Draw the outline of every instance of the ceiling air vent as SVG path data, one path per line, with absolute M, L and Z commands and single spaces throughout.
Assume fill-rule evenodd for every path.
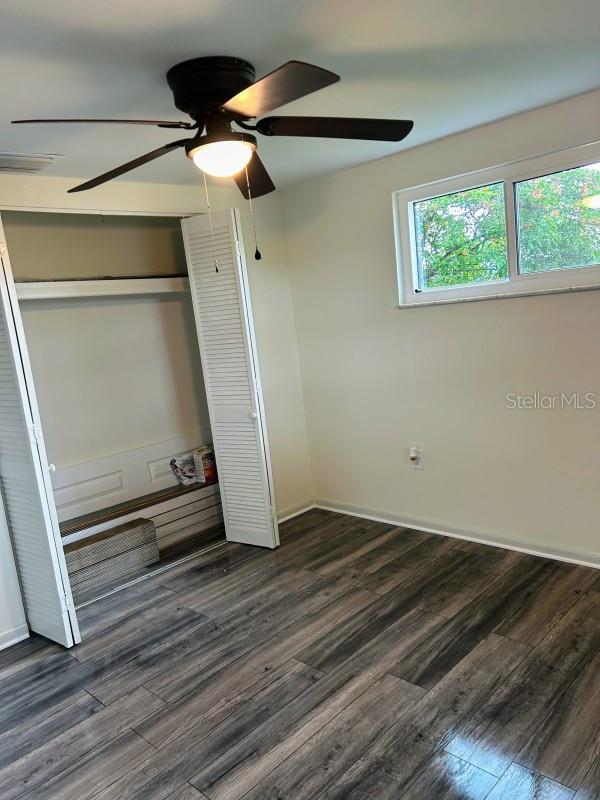
M 0 173 L 8 173 L 35 174 L 43 171 L 53 164 L 60 156 L 53 154 L 34 154 L 12 153 L 4 153 L 0 152 Z

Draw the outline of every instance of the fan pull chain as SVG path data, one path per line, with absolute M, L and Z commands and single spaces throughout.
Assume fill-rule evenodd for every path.
M 210 204 L 206 173 L 202 172 L 203 176 L 206 200 L 208 212 L 210 229 L 212 243 L 213 253 L 215 265 L 215 272 L 219 273 L 218 260 L 216 253 L 216 249 L 213 225 L 212 213 Z
M 253 233 L 255 245 L 255 252 L 254 256 L 256 261 L 261 260 L 262 256 L 260 250 L 258 249 L 256 229 L 254 212 L 253 207 L 252 197 L 248 173 L 247 164 L 245 167 L 245 172 L 250 209 L 253 229 Z

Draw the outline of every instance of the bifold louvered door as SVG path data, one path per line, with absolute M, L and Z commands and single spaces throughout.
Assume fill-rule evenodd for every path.
M 218 471 L 226 536 L 231 541 L 273 548 L 279 544 L 274 502 L 267 436 L 243 247 L 238 212 L 233 209 L 213 214 L 212 229 L 207 215 L 181 220 L 188 270 Z
M 1 261 L 0 296 L 0 488 L 14 552 L 28 624 L 31 630 L 68 647 L 80 641 L 80 637 L 57 520 L 40 422 L 19 308 L 11 273 L 5 241 L 0 222 L 0 257 Z

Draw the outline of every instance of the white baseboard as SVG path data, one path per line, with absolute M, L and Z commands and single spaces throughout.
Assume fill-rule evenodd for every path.
M 27 624 L 23 624 L 2 633 L 0 633 L 0 650 L 7 648 L 29 637 L 29 630 Z
M 281 511 L 278 515 L 277 520 L 278 524 L 281 524 L 315 508 L 315 502 L 311 502 L 289 507 Z
M 421 531 L 464 540 L 486 545 L 582 566 L 600 569 L 600 555 L 592 553 L 579 553 L 554 549 L 541 549 L 534 543 L 524 541 L 518 542 L 501 538 L 487 538 L 471 532 L 454 529 L 443 529 L 418 520 L 408 518 L 389 512 L 380 512 L 376 510 L 333 501 L 327 499 L 319 498 L 315 502 L 314 507 L 326 510 Z

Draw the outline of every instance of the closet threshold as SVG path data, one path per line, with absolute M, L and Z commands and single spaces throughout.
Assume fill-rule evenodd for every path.
M 174 294 L 187 292 L 189 287 L 187 275 L 162 277 L 138 277 L 44 281 L 17 282 L 15 286 L 19 300 L 39 300 L 96 297 L 166 294 Z

